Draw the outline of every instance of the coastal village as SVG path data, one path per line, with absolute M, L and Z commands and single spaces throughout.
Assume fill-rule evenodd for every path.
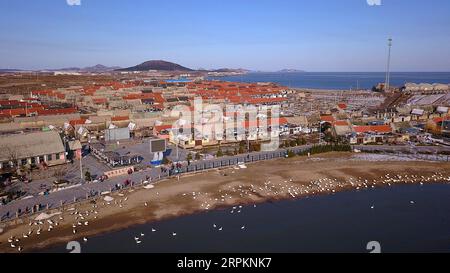
M 21 264 L 25 258 L 31 270 L 56 267 L 61 258 L 70 259 L 66 264 L 81 270 L 91 253 L 113 254 L 121 260 L 98 254 L 88 266 L 91 271 L 108 271 L 108 266 L 126 273 L 144 262 L 152 269 L 185 272 L 244 271 L 288 272 L 314 262 L 301 254 L 312 254 L 336 272 L 345 255 L 329 255 L 360 253 L 369 258 L 389 253 L 450 253 L 450 15 L 450 1 L 386 0 L 320 1 L 301 0 L 227 1 L 118 1 L 58 0 L 50 1 L 0 0 L 0 120 L 0 252 L 10 264 Z M 394 259 L 399 264 L 417 268 L 419 263 Z M 385 269 L 379 262 L 370 264 Z M 54 254 L 71 254 L 42 258 Z M 133 254 L 144 254 L 131 260 Z
M 2 149 L 0 153 L 1 184 L 3 191 L 0 198 L 4 204 L 27 193 L 8 192 L 15 184 L 32 183 L 43 175 L 56 181 L 58 177 L 51 177 L 53 167 L 57 172 L 65 165 L 72 165 L 76 169 L 81 158 L 89 157 L 98 165 L 89 176 L 106 177 L 111 170 L 123 168 L 149 168 L 167 164 L 261 151 L 261 145 L 279 136 L 279 148 L 293 147 L 309 144 L 394 145 L 444 146 L 449 145 L 450 125 L 450 89 L 448 84 L 409 84 L 384 92 L 382 85 L 377 87 L 382 91 L 360 90 L 347 91 L 319 90 L 315 91 L 290 88 L 272 83 L 243 83 L 208 80 L 197 77 L 186 78 L 182 75 L 177 79 L 143 75 L 135 79 L 53 89 L 32 90 L 27 94 L 4 93 L 0 95 L 0 142 Z M 196 98 L 200 103 L 217 106 L 212 110 L 200 109 L 201 126 L 207 125 L 213 128 L 209 133 L 199 132 L 193 116 L 180 117 L 179 107 L 193 111 Z M 157 157 L 142 144 L 154 139 L 163 139 L 167 143 L 163 158 Z M 231 137 L 225 135 L 225 129 L 230 123 L 232 127 Z M 270 111 L 274 107 L 279 107 L 277 117 L 272 117 Z M 256 116 L 248 110 L 265 109 L 265 113 L 258 112 Z M 47 185 L 47 191 L 57 185 Z M 214 128 L 221 128 L 220 132 L 215 132 Z M 85 180 L 86 173 L 80 179 Z
M 53 209 L 83 199 L 72 195 L 82 185 L 90 185 L 89 192 L 83 192 L 86 201 L 140 183 L 146 184 L 168 177 L 180 178 L 182 174 L 201 170 L 228 167 L 247 168 L 244 163 L 299 155 L 308 156 L 318 151 L 337 151 L 377 153 L 404 155 L 411 157 L 434 156 L 441 161 L 448 161 L 450 153 L 450 86 L 446 84 L 423 84 L 409 83 L 386 90 L 382 83 L 370 90 L 314 90 L 288 87 L 266 82 L 256 83 L 230 82 L 186 72 L 177 74 L 122 72 L 107 76 L 112 81 L 100 83 L 93 82 L 54 88 L 35 88 L 21 92 L 3 91 L 0 95 L 0 196 L 1 221 L 6 222 Z M 65 191 L 65 196 L 52 203 L 31 203 L 34 196 L 49 197 Z M 277 139 L 276 147 L 266 151 L 265 145 Z M 19 202 L 27 202 L 27 206 L 8 209 Z M 139 182 L 129 178 L 135 173 L 139 175 Z M 22 77 L 19 73 L 2 77 Z M 45 77 L 61 77 L 60 72 Z M 202 131 L 205 126 L 211 129 Z M 75 75 L 82 79 L 84 75 Z

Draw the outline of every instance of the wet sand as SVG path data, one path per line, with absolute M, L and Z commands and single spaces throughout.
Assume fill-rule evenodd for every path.
M 157 183 L 153 189 L 138 188 L 125 190 L 108 195 L 115 199 L 109 203 L 100 198 L 95 203 L 85 202 L 64 208 L 61 215 L 53 216 L 51 224 L 45 220 L 40 223 L 33 221 L 37 216 L 10 222 L 0 235 L 0 252 L 18 252 L 19 245 L 26 252 L 44 248 L 56 244 L 62 244 L 94 235 L 126 228 L 130 226 L 225 207 L 304 197 L 319 194 L 331 194 L 339 191 L 391 185 L 402 183 L 450 183 L 450 162 L 405 161 L 398 158 L 359 154 L 341 153 L 330 153 L 311 157 L 297 157 L 289 159 L 279 159 L 251 164 L 243 168 L 236 167 L 210 171 L 205 173 L 184 176 L 179 179 L 173 178 Z M 14 249 L 8 240 L 13 236 Z M 61 210 L 53 210 L 47 213 L 61 212 Z M 36 234 L 40 228 L 40 235 Z

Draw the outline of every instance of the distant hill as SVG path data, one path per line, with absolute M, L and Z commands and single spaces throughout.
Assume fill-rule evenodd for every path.
M 249 70 L 240 68 L 238 69 L 222 68 L 220 69 L 210 70 L 210 72 L 227 73 L 247 73 L 251 71 Z
M 191 72 L 201 72 L 206 73 L 211 72 L 221 74 L 245 74 L 251 72 L 250 70 L 240 68 L 236 69 L 230 68 L 210 69 L 206 69 L 200 68 L 198 70 L 194 70 L 180 65 L 175 63 L 170 62 L 161 60 L 150 60 L 135 66 L 130 67 L 126 68 L 122 68 L 118 66 L 112 66 L 110 67 L 100 64 L 93 66 L 81 68 L 79 67 L 68 67 L 56 69 L 45 69 L 37 70 L 35 71 L 48 72 L 59 72 L 90 73 L 98 73 L 116 71 L 147 71 L 151 70 L 162 71 L 168 71 Z M 19 72 L 25 70 L 13 69 L 0 69 L 0 72 L 4 73 L 9 72 Z
M 305 72 L 304 70 L 290 69 L 285 69 L 277 71 L 279 73 L 300 73 Z
M 82 69 L 78 67 L 68 67 L 66 68 L 54 69 L 50 69 L 44 71 L 63 71 L 78 72 Z
M 97 73 L 113 71 L 121 68 L 117 66 L 114 66 L 110 67 L 99 64 L 98 64 L 94 66 L 81 68 L 77 67 L 70 67 L 58 69 L 53 69 L 47 70 L 45 71 L 50 71 L 55 72 L 53 71 L 72 72 L 78 72 Z
M 24 70 L 16 69 L 0 69 L 0 73 L 9 73 L 20 72 Z
M 99 64 L 96 65 L 91 67 L 86 67 L 82 69 L 81 70 L 85 72 L 104 72 L 113 71 L 119 69 L 121 69 L 121 67 L 117 66 L 112 66 L 110 67 Z
M 191 69 L 184 67 L 178 64 L 161 60 L 150 60 L 152 61 L 147 61 L 138 65 L 131 67 L 121 69 L 117 69 L 117 71 L 147 71 L 151 70 L 166 71 L 195 71 Z

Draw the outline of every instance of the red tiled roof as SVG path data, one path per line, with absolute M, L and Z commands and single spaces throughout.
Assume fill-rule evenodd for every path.
M 56 95 L 58 99 L 65 99 L 66 96 L 64 95 L 66 94 L 58 93 Z
M 93 100 L 94 104 L 103 104 L 107 102 L 107 99 L 105 98 L 94 98 Z
M 2 110 L 1 109 L 0 114 L 6 114 L 12 116 L 17 116 L 26 115 L 27 113 L 26 109 L 22 108 L 17 108 L 19 109 L 8 109 Z
M 450 121 L 450 116 L 445 116 L 447 117 L 441 117 L 433 118 L 433 122 L 436 123 L 441 123 L 445 118 L 445 121 Z
M 111 120 L 112 121 L 125 121 L 129 120 L 129 116 L 114 116 L 116 117 L 112 117 Z
M 325 116 L 321 116 L 321 121 L 328 122 L 334 124 L 335 120 L 336 119 L 332 116 L 329 115 Z
M 20 104 L 19 101 L 15 100 L 0 100 L 0 105 L 18 105 Z
M 153 99 L 156 101 L 154 102 L 163 103 L 165 102 L 165 100 L 160 93 L 140 93 L 138 94 L 129 94 L 122 97 L 125 100 L 132 100 L 141 99 L 139 100 L 146 99 Z
M 390 125 L 374 125 L 372 126 L 353 126 L 354 131 L 357 133 L 367 133 L 371 132 L 380 133 L 391 133 L 392 131 L 392 129 Z
M 338 107 L 341 109 L 345 110 L 347 108 L 347 104 L 343 103 L 338 103 Z
M 158 125 L 160 126 L 155 126 L 154 129 L 157 133 L 161 133 L 161 131 L 168 130 L 172 128 L 172 125 Z
M 72 120 L 68 123 L 70 123 L 70 125 L 74 126 L 78 125 L 82 125 L 86 123 L 86 119 L 80 119 L 76 120 Z
M 72 114 L 76 113 L 79 111 L 75 108 L 62 108 L 60 109 L 46 109 L 38 110 L 38 115 L 55 115 Z

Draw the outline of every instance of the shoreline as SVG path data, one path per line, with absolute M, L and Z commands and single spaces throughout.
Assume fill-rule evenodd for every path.
M 438 183 L 450 182 L 450 163 L 419 161 L 376 161 L 364 160 L 349 153 L 330 153 L 314 156 L 310 158 L 296 157 L 289 159 L 279 159 L 269 162 L 259 162 L 249 165 L 245 170 L 233 167 L 183 177 L 178 180 L 173 178 L 156 183 L 153 189 L 138 188 L 125 190 L 109 195 L 115 199 L 109 203 L 97 200 L 96 205 L 86 201 L 69 207 L 74 210 L 65 209 L 60 220 L 59 215 L 52 218 L 57 225 L 52 225 L 46 221 L 29 226 L 29 221 L 5 227 L 4 233 L 0 233 L 0 252 L 18 252 L 19 245 L 27 252 L 37 251 L 80 238 L 99 235 L 125 229 L 136 225 L 152 223 L 177 217 L 200 213 L 204 211 L 224 209 L 238 205 L 248 205 L 332 194 L 338 192 L 403 184 Z M 16 245 L 13 249 L 8 241 L 11 235 L 21 240 Z M 32 229 L 32 234 L 25 239 L 22 234 L 27 234 Z M 381 180 L 389 174 L 389 183 Z M 39 228 L 42 234 L 36 234 Z

